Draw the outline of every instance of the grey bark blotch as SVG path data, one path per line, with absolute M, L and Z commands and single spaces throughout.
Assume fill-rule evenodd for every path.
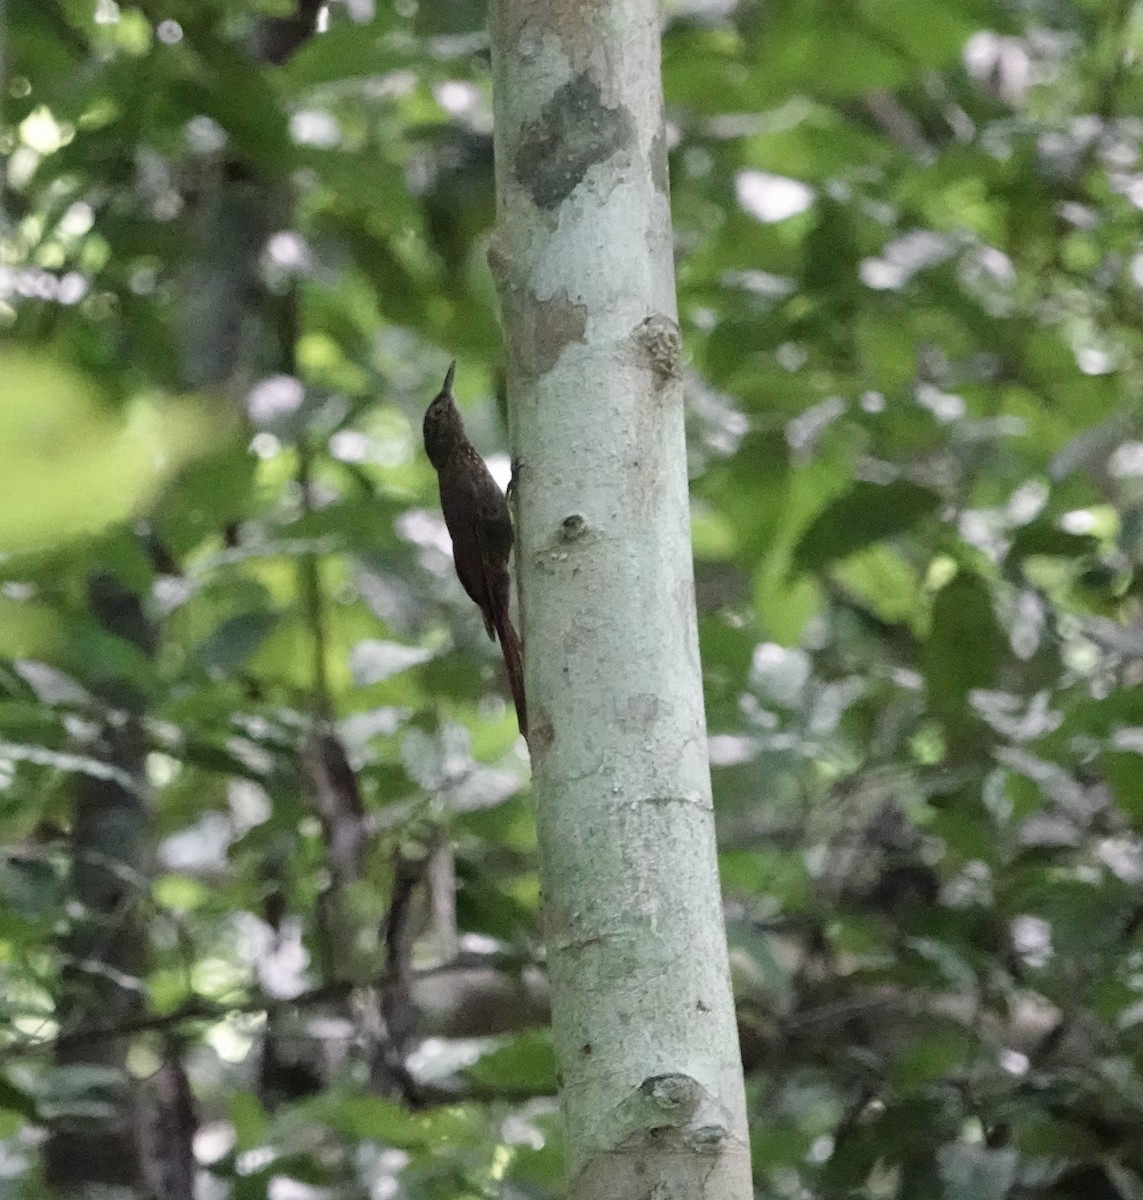
M 584 72 L 558 89 L 541 111 L 539 119 L 524 126 L 514 162 L 514 173 L 521 186 L 528 190 L 536 206 L 542 209 L 556 208 L 573 192 L 591 166 L 605 162 L 615 153 L 633 146 L 637 137 L 631 112 L 623 107 L 609 107 L 603 104 L 599 86 Z
M 570 344 L 582 342 L 587 326 L 587 309 L 585 305 L 571 301 L 562 291 L 548 300 L 535 302 L 531 313 L 533 369 L 537 374 L 543 374 L 556 364 L 564 348 Z
M 652 180 L 657 191 L 668 197 L 670 192 L 667 147 L 665 130 L 661 128 L 655 135 L 649 147 L 649 163 Z
M 537 754 L 548 751 L 555 740 L 555 731 L 552 723 L 545 710 L 540 710 L 536 717 L 532 718 L 529 722 L 530 746 L 533 753 Z

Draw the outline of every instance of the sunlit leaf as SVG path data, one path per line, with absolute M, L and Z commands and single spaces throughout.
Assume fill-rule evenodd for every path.
M 94 382 L 46 357 L 0 345 L 0 370 L 6 399 L 0 407 L 0 442 L 7 457 L 0 478 L 0 547 L 12 550 L 56 542 L 99 529 L 130 514 L 148 498 L 171 471 L 198 452 L 208 432 L 203 410 L 172 402 L 163 407 L 153 401 L 138 401 L 126 415 L 114 414 Z

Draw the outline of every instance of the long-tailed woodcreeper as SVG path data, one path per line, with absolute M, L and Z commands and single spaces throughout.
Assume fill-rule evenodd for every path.
M 508 564 L 513 544 L 513 528 L 506 497 L 468 438 L 452 394 L 456 363 L 449 368 L 442 388 L 426 410 L 422 429 L 427 456 L 437 472 L 442 512 L 452 540 L 455 569 L 466 592 L 480 608 L 489 638 L 500 641 L 520 731 L 527 737 L 527 713 L 524 689 L 522 645 L 509 616 L 510 581 Z

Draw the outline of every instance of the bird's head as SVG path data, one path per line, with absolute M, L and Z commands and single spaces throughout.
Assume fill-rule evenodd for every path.
M 455 360 L 449 367 L 441 390 L 432 401 L 426 410 L 423 423 L 423 435 L 426 452 L 431 463 L 438 469 L 443 466 L 464 434 L 463 424 L 452 394 L 452 384 L 455 376 L 456 364 Z

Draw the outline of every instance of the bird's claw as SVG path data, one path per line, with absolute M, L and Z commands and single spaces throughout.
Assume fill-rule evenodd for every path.
M 518 485 L 523 466 L 520 456 L 515 456 L 511 461 L 511 472 L 506 491 L 506 497 L 510 503 L 515 500 Z

